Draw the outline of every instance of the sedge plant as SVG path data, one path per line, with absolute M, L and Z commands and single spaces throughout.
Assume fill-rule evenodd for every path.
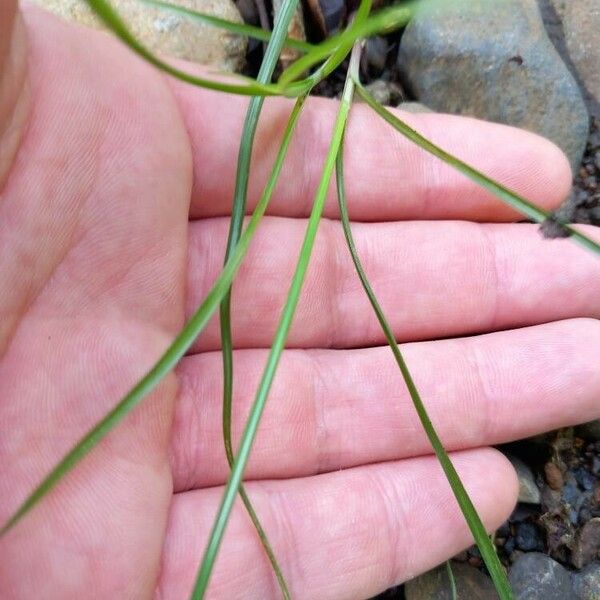
M 187 73 L 156 56 L 135 38 L 108 0 L 86 0 L 107 27 L 136 53 L 162 71 L 189 84 L 227 93 L 251 96 L 241 137 L 229 235 L 223 269 L 200 306 L 150 371 L 138 381 L 107 415 L 85 434 L 35 488 L 0 528 L 0 537 L 17 524 L 70 471 L 157 386 L 164 376 L 174 368 L 203 330 L 211 316 L 219 309 L 224 372 L 223 389 L 223 435 L 225 451 L 231 471 L 196 578 L 192 598 L 199 599 L 205 596 L 212 570 L 236 496 L 240 494 L 275 573 L 284 599 L 291 597 L 285 578 L 259 519 L 243 486 L 244 472 L 294 316 L 311 256 L 331 178 L 335 169 L 341 219 L 348 247 L 358 275 L 383 331 L 428 438 L 478 546 L 500 598 L 506 600 L 513 598 L 506 575 L 493 545 L 427 413 L 426 400 L 421 398 L 403 356 L 363 269 L 353 241 L 345 194 L 343 167 L 343 140 L 355 93 L 391 126 L 414 143 L 488 190 L 529 219 L 541 223 L 555 217 L 432 143 L 376 101 L 360 83 L 358 67 L 363 40 L 368 36 L 390 32 L 404 26 L 419 8 L 419 1 L 399 3 L 371 14 L 371 0 L 362 0 L 354 17 L 346 29 L 317 45 L 287 39 L 288 26 L 299 0 L 286 0 L 271 32 L 239 23 L 232 23 L 159 0 L 139 0 L 144 4 L 169 11 L 233 33 L 269 42 L 257 79 L 218 73 L 205 77 Z M 230 312 L 231 286 L 273 194 L 305 100 L 311 89 L 349 58 L 349 64 L 344 89 L 298 260 L 259 386 L 238 447 L 234 452 L 231 433 L 233 368 L 232 339 Z M 245 228 L 243 226 L 254 136 L 265 97 L 278 95 L 296 99 L 264 190 Z M 600 245 L 570 224 L 558 221 L 565 235 L 600 257 Z M 273 82 L 273 76 L 281 51 L 286 45 L 304 53 Z M 456 594 L 451 571 L 448 565 L 452 592 Z

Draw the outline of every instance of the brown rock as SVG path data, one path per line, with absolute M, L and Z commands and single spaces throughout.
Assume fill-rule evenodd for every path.
M 556 464 L 552 462 L 545 463 L 544 470 L 545 478 L 548 485 L 552 490 L 558 491 L 562 489 L 564 482 L 563 476 L 561 470 Z
M 112 5 L 127 24 L 131 32 L 147 47 L 153 52 L 202 64 L 210 65 L 226 71 L 239 71 L 244 64 L 246 40 L 219 29 L 200 24 L 168 11 L 149 7 L 138 0 L 112 0 Z M 100 29 L 105 28 L 84 0 L 32 0 L 37 4 L 62 17 L 79 24 Z M 171 0 L 171 2 L 199 12 L 208 13 L 232 21 L 241 22 L 240 14 L 231 0 Z
M 288 29 L 288 37 L 295 40 L 306 41 L 306 36 L 304 24 L 304 18 L 302 4 L 299 3 L 290 23 Z M 288 66 L 302 55 L 301 51 L 288 47 L 284 47 L 280 55 L 280 63 L 284 69 Z M 273 5 L 274 21 L 276 20 L 283 7 L 283 0 L 273 0 Z
M 600 482 L 597 482 L 594 488 L 593 497 L 593 501 L 596 506 L 600 507 Z

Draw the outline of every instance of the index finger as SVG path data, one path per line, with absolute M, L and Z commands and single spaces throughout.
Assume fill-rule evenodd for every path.
M 350 214 L 354 220 L 373 221 L 416 219 L 454 219 L 480 221 L 510 221 L 518 218 L 518 214 L 486 191 L 400 135 L 365 105 L 357 104 L 352 111 L 345 143 L 345 175 Z M 553 209 L 567 196 L 571 183 L 571 167 L 561 150 L 544 138 L 522 130 L 465 117 L 428 113 L 418 114 L 396 111 L 411 126 L 446 150 L 544 208 Z M 192 143 L 194 159 L 194 182 L 191 209 L 192 218 L 222 216 L 230 213 L 235 181 L 236 159 L 248 99 L 202 90 L 173 82 Z M 337 101 L 312 97 L 306 104 L 269 209 L 269 214 L 290 217 L 308 217 L 328 144 L 337 108 Z M 291 108 L 291 101 L 279 98 L 268 98 L 265 103 L 255 142 L 248 198 L 249 211 L 256 204 L 268 176 Z M 331 218 L 339 216 L 333 187 L 330 192 L 324 215 Z

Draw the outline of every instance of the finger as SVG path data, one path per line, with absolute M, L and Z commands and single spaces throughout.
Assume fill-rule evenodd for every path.
M 346 182 L 350 212 L 354 220 L 433 219 L 464 219 L 486 221 L 502 221 L 515 219 L 515 212 L 452 169 L 406 140 L 366 106 L 357 104 L 352 111 L 345 143 Z M 433 114 L 412 114 L 396 111 L 410 125 L 445 149 L 538 204 L 552 209 L 566 197 L 571 184 L 571 172 L 568 162 L 560 150 L 547 140 L 525 131 L 463 117 Z M 174 81 L 173 86 L 184 115 L 194 151 L 195 173 L 191 212 L 194 218 L 229 214 L 233 195 L 237 156 L 247 99 L 198 90 Z M 338 104 L 334 101 L 314 98 L 307 102 L 269 210 L 276 216 L 308 216 L 330 138 Z M 292 105 L 291 100 L 269 99 L 265 103 L 254 148 L 248 207 L 253 207 L 259 197 L 269 173 Z M 325 210 L 325 216 L 335 217 L 339 212 L 332 192 Z
M 495 225 L 460 222 L 403 222 L 353 225 L 356 244 L 367 274 L 397 338 L 404 341 L 462 335 L 534 324 L 574 317 L 600 317 L 600 260 L 569 240 L 543 240 L 535 226 L 525 224 Z M 355 272 L 339 222 L 327 221 L 322 224 L 288 341 L 290 347 L 358 347 L 385 343 L 385 339 Z M 236 347 L 270 347 L 295 266 L 306 223 L 300 220 L 269 218 L 260 228 L 233 286 L 233 334 Z M 220 270 L 228 226 L 227 219 L 221 218 L 192 223 L 190 231 L 187 313 L 191 314 L 202 301 Z M 194 347 L 195 351 L 220 348 L 219 328 L 215 317 Z M 588 228 L 588 232 L 598 238 L 598 229 Z
M 507 442 L 561 427 L 600 418 L 600 372 L 591 357 L 600 356 L 600 321 L 577 319 L 477 337 L 407 344 L 402 349 L 435 428 L 449 451 Z M 298 477 L 365 464 L 430 454 L 431 449 L 389 347 L 342 351 L 285 351 L 281 362 L 246 472 L 249 479 Z M 180 393 L 175 416 L 171 447 L 171 463 L 176 491 L 223 484 L 229 472 L 223 449 L 222 428 L 222 374 L 220 353 L 213 352 L 185 358 L 179 368 Z M 267 350 L 244 350 L 234 352 L 233 439 L 239 440 L 266 360 Z
M 248 484 L 249 494 L 277 555 L 294 598 L 340 599 L 345 598 L 366 598 L 432 567 L 471 544 L 471 536 L 435 457 L 426 457 L 395 463 L 381 464 L 302 479 Z M 222 493 L 220 488 L 176 494 L 172 505 L 158 589 L 159 596 L 166 600 L 189 596 L 198 563 Z M 209 598 L 276 598 L 278 593 L 273 576 L 248 517 L 238 504 L 234 510 L 209 588 Z M 504 457 L 495 451 L 482 449 L 453 455 L 453 461 L 483 521 L 491 532 L 508 516 L 516 500 L 517 484 L 514 472 Z

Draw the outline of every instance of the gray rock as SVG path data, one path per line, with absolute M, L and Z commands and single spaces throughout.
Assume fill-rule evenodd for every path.
M 551 5 L 554 9 L 559 18 L 561 19 L 563 18 L 566 6 L 567 0 L 549 0 L 549 1 Z
M 126 23 L 133 34 L 153 52 L 202 64 L 210 65 L 228 71 L 237 71 L 241 69 L 245 61 L 246 40 L 219 29 L 200 24 L 169 12 L 144 5 L 137 0 L 112 0 L 112 4 Z M 84 0 L 32 0 L 37 4 L 62 17 L 82 25 L 102 29 L 103 26 Z M 171 2 L 197 11 L 211 14 L 228 20 L 241 22 L 240 14 L 231 0 L 171 0 Z
M 589 96 L 590 108 L 594 114 L 599 114 L 600 96 L 600 2 L 596 0 L 553 0 L 556 10 L 562 21 L 565 43 L 570 58 Z
M 520 502 L 532 504 L 540 504 L 541 500 L 541 492 L 537 485 L 532 471 L 522 460 L 510 455 L 506 455 L 515 469 L 516 470 L 519 482 L 519 490 L 518 501 Z
M 562 46 L 564 39 L 562 28 L 562 14 L 561 10 L 563 7 L 562 0 L 538 0 L 538 2 L 544 23 L 549 36 L 555 47 Z
M 404 110 L 404 111 L 412 113 L 432 113 L 433 111 L 428 107 L 421 103 L 417 102 L 403 102 L 398 105 L 398 109 Z
M 524 554 L 512 565 L 509 574 L 509 580 L 516 600 L 566 600 L 574 597 L 569 572 L 558 563 L 544 554 L 533 552 Z
M 445 3 L 434 2 L 421 10 L 407 27 L 402 38 L 399 56 L 399 66 L 417 99 L 436 111 L 470 115 L 531 130 L 551 139 L 565 151 L 574 170 L 578 167 L 585 147 L 589 125 L 589 118 L 579 87 L 547 36 L 536 0 L 458 0 Z
M 571 559 L 573 564 L 577 568 L 582 568 L 586 566 L 596 559 L 600 559 L 600 516 L 589 520 L 577 533 Z
M 435 569 L 407 582 L 404 589 L 406 600 L 451 600 L 451 590 L 445 564 Z M 456 585 L 458 597 L 471 600 L 488 600 L 497 596 L 491 579 L 475 568 L 467 564 L 452 562 L 452 570 Z
M 367 85 L 366 88 L 379 104 L 381 104 L 388 107 L 391 103 L 391 92 L 389 87 L 385 81 L 380 79 L 372 82 Z
M 573 583 L 573 587 L 575 595 L 578 600 L 600 600 L 600 562 L 596 562 L 589 565 L 584 569 L 577 573 L 574 573 L 572 577 Z

